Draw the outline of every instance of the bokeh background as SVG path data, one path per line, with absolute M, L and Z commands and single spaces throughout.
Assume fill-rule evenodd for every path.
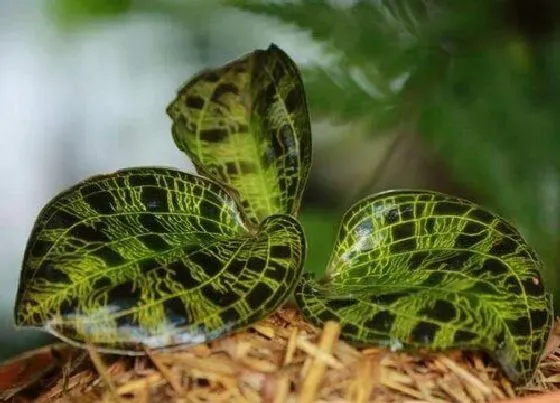
M 469 2 L 418 0 L 211 1 L 207 0 L 41 0 L 33 1 L 0 1 L 0 163 L 1 170 L 0 225 L 0 360 L 50 339 L 36 331 L 14 331 L 11 315 L 25 243 L 37 213 L 52 196 L 83 178 L 129 166 L 162 165 L 193 171 L 191 162 L 173 146 L 169 121 L 164 111 L 178 87 L 201 68 L 218 65 L 273 42 L 290 54 L 301 68 L 312 115 L 314 162 L 301 214 L 310 246 L 306 269 L 321 273 L 325 268 L 341 214 L 354 202 L 368 194 L 391 188 L 425 188 L 452 193 L 481 203 L 514 223 L 547 263 L 544 278 L 560 309 L 560 83 L 560 2 L 553 0 L 474 0 Z

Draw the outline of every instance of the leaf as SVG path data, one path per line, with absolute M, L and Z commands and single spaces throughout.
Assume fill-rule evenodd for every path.
M 517 41 L 509 40 L 499 47 L 495 46 L 462 53 L 461 63 L 457 63 L 444 76 L 443 82 L 434 88 L 431 96 L 422 103 L 419 132 L 429 143 L 435 145 L 458 181 L 474 189 L 488 205 L 504 216 L 509 217 L 535 247 L 547 264 L 543 272 L 543 276 L 554 295 L 560 296 L 560 272 L 556 269 L 560 257 L 558 246 L 560 239 L 560 181 L 560 162 L 558 129 L 560 125 L 560 82 L 559 77 L 560 62 L 548 69 L 535 67 L 544 64 L 539 58 L 522 62 L 530 49 Z M 547 59 L 556 53 L 560 58 L 560 45 L 546 47 Z M 560 298 L 555 298 L 556 310 L 560 310 Z
M 374 2 L 368 1 L 355 1 L 348 5 L 342 5 L 331 1 L 291 2 L 274 3 L 250 0 L 230 0 L 226 3 L 244 11 L 277 19 L 292 30 L 296 27 L 305 32 L 314 40 L 322 45 L 328 65 L 322 62 L 320 67 L 313 65 L 302 71 L 307 90 L 309 104 L 315 116 L 348 120 L 358 117 L 362 120 L 367 119 L 371 125 L 370 132 L 386 128 L 391 124 L 395 124 L 404 117 L 409 117 L 402 107 L 402 88 L 418 62 L 415 47 L 421 39 L 421 24 L 428 20 L 430 5 L 407 0 Z
M 511 220 L 534 246 L 546 263 L 543 276 L 554 295 L 560 295 L 560 272 L 556 269 L 560 260 L 558 245 L 560 238 L 560 189 L 557 184 L 560 173 L 559 143 L 560 105 L 560 49 L 557 30 L 544 23 L 538 35 L 528 29 L 531 19 L 519 9 L 517 2 L 467 2 L 390 0 L 348 2 L 344 5 L 329 1 L 303 2 L 266 2 L 250 0 L 229 0 L 230 4 L 253 13 L 272 17 L 308 33 L 340 61 L 337 69 L 347 73 L 356 68 L 376 88 L 388 88 L 393 80 L 404 72 L 411 73 L 396 97 L 370 99 L 345 76 L 319 71 L 304 75 L 310 105 L 315 115 L 324 111 L 338 117 L 363 120 L 361 114 L 372 123 L 371 132 L 400 121 L 423 137 L 428 149 L 435 151 L 448 167 L 455 181 L 477 197 L 480 202 Z M 556 15 L 552 6 L 541 9 L 542 15 Z M 555 298 L 555 309 L 560 311 L 560 298 Z
M 152 348 L 205 342 L 253 323 L 274 311 L 290 295 L 301 272 L 305 250 L 304 238 L 300 224 L 288 215 L 273 215 L 264 220 L 255 231 L 249 231 L 235 202 L 220 185 L 204 178 L 165 168 L 130 168 L 107 175 L 93 177 L 56 196 L 39 214 L 26 248 L 16 301 L 15 320 L 17 325 L 40 327 L 64 340 L 77 344 L 93 343 L 103 350 L 132 353 L 145 346 Z
M 406 65 L 403 53 L 409 51 L 412 45 L 421 38 L 425 24 L 429 22 L 431 15 L 439 7 L 433 4 L 420 4 L 416 1 L 404 0 L 375 1 L 361 0 L 351 2 L 347 6 L 324 0 L 309 2 L 265 2 L 254 0 L 228 0 L 227 3 L 246 12 L 273 17 L 293 27 L 297 27 L 308 32 L 315 41 L 329 44 L 350 60 L 359 65 L 371 65 L 373 61 L 378 68 L 409 69 L 410 65 Z
M 310 208 L 306 207 L 302 211 L 300 220 L 306 237 L 306 244 L 307 248 L 305 266 L 307 271 L 318 274 L 323 274 L 325 266 L 328 262 L 329 256 L 328 251 L 330 251 L 334 237 L 335 237 L 340 214 L 331 210 Z
M 132 0 L 122 0 L 117 2 L 110 0 L 85 0 L 78 2 L 70 0 L 55 0 L 48 3 L 48 10 L 60 26 L 65 28 L 72 27 L 89 22 L 90 20 L 107 19 L 114 17 L 122 16 L 129 12 L 133 7 Z
M 427 348 L 431 350 L 455 349 L 484 350 L 490 353 L 514 382 L 527 381 L 531 376 L 543 351 L 553 318 L 550 294 L 546 293 L 541 280 L 542 263 L 516 230 L 501 218 L 468 201 L 442 194 L 424 191 L 391 191 L 372 196 L 354 205 L 344 216 L 328 267 L 328 281 L 319 283 L 307 276 L 298 285 L 295 292 L 296 302 L 307 320 L 319 326 L 329 320 L 340 321 L 343 338 L 359 345 L 374 344 L 399 349 L 415 350 Z
M 236 191 L 251 224 L 256 225 L 270 214 L 285 213 L 297 215 L 311 162 L 311 132 L 303 85 L 298 70 L 293 62 L 284 52 L 273 44 L 266 50 L 257 50 L 222 67 L 204 71 L 187 83 L 179 92 L 176 98 L 167 108 L 167 113 L 173 120 L 173 137 L 177 146 L 191 158 L 198 172 L 229 186 Z

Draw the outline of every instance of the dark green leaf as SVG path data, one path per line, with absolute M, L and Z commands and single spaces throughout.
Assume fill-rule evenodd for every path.
M 319 326 L 329 319 L 340 322 L 344 338 L 360 345 L 374 344 L 399 349 L 415 350 L 425 348 L 440 350 L 456 348 L 488 351 L 514 382 L 526 382 L 532 375 L 541 356 L 553 319 L 550 294 L 546 293 L 541 278 L 542 262 L 514 228 L 499 217 L 467 201 L 442 194 L 423 191 L 397 191 L 379 194 L 355 204 L 344 217 L 328 267 L 329 282 L 320 284 L 306 277 L 296 288 L 296 300 L 306 319 Z
M 290 295 L 302 269 L 305 251 L 304 237 L 299 223 L 287 215 L 272 215 L 262 221 L 256 230 L 247 230 L 236 203 L 220 185 L 200 177 L 165 168 L 131 168 L 107 175 L 93 177 L 56 196 L 41 212 L 35 224 L 26 249 L 16 302 L 15 319 L 17 325 L 39 327 L 63 339 L 77 344 L 92 343 L 104 350 L 133 353 L 144 346 L 156 348 L 205 342 L 253 323 L 274 311 Z
M 302 195 L 311 161 L 311 132 L 304 91 L 298 70 L 290 58 L 274 44 L 267 50 L 258 50 L 219 68 L 204 71 L 188 82 L 179 92 L 178 96 L 166 110 L 173 120 L 173 137 L 177 146 L 189 156 L 199 172 L 229 186 L 236 191 L 250 222 L 255 225 L 271 214 L 279 213 L 298 214 Z

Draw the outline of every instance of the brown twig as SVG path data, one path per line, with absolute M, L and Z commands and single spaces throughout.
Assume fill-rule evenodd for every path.
M 91 345 L 87 345 L 86 349 L 92 362 L 105 385 L 107 389 L 109 397 L 116 403 L 120 403 L 120 399 L 116 391 L 116 388 L 99 354 L 95 348 Z
M 156 368 L 161 374 L 169 383 L 172 387 L 175 393 L 179 396 L 182 396 L 186 393 L 177 379 L 166 366 L 166 365 L 159 361 L 159 360 L 150 350 L 146 348 L 145 350 L 146 354 L 150 359 Z
M 299 394 L 298 395 L 298 402 L 305 403 L 315 402 L 319 386 L 327 365 L 324 358 L 319 354 L 315 355 L 315 356 L 308 373 L 304 380 Z M 318 351 L 324 353 L 329 354 L 332 350 L 333 346 L 338 339 L 340 332 L 340 324 L 333 322 L 327 322 L 324 326 L 319 345 Z

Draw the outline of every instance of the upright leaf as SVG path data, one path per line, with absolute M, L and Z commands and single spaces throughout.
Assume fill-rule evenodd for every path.
M 542 354 L 553 318 L 550 295 L 545 292 L 540 275 L 542 263 L 516 230 L 501 218 L 467 201 L 442 194 L 423 191 L 398 191 L 383 193 L 366 199 L 354 205 L 344 216 L 328 268 L 329 282 L 318 283 L 307 277 L 298 284 L 295 293 L 297 303 L 307 320 L 318 326 L 331 319 L 341 323 L 343 337 L 358 344 L 376 344 L 393 348 L 442 350 L 456 348 L 488 351 L 514 382 L 525 382 L 530 378 Z
M 89 342 L 105 350 L 133 353 L 143 346 L 155 348 L 204 342 L 251 324 L 274 311 L 291 293 L 301 271 L 305 250 L 304 237 L 299 223 L 289 216 L 272 215 L 263 221 L 255 231 L 247 231 L 236 203 L 220 185 L 204 178 L 165 168 L 131 168 L 107 175 L 93 177 L 56 196 L 39 214 L 26 248 L 16 301 L 15 320 L 17 325 L 39 327 L 68 341 L 79 344 Z
M 255 225 L 271 214 L 280 213 L 297 214 L 311 161 L 311 131 L 303 85 L 298 71 L 292 60 L 274 44 L 266 50 L 258 50 L 219 68 L 203 71 L 186 84 L 179 92 L 176 98 L 167 108 L 167 112 L 173 120 L 173 137 L 177 146 L 190 157 L 199 172 L 231 187 L 236 191 L 251 224 Z

